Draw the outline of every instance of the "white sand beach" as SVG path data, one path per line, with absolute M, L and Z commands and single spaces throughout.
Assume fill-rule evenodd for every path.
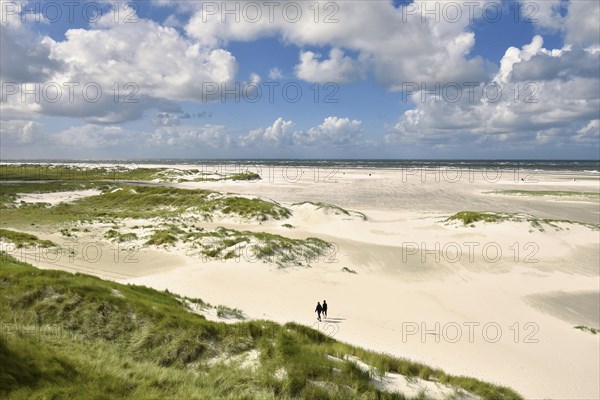
M 296 322 L 315 327 L 340 340 L 442 368 L 449 374 L 472 376 L 514 388 L 528 399 L 600 399 L 600 336 L 573 328 L 578 325 L 600 328 L 600 232 L 584 225 L 565 222 L 543 222 L 539 228 L 526 221 L 478 222 L 468 225 L 445 221 L 449 215 L 466 210 L 518 213 L 548 219 L 579 221 L 590 224 L 600 224 L 600 205 L 597 198 L 517 195 L 489 193 L 506 190 L 600 192 L 599 176 L 506 171 L 498 175 L 465 170 L 459 178 L 454 171 L 414 171 L 353 169 L 325 172 L 315 180 L 315 170 L 287 171 L 262 167 L 261 182 L 188 182 L 169 185 L 185 188 L 203 188 L 255 196 L 276 201 L 294 211 L 291 219 L 257 224 L 215 220 L 202 226 L 268 232 L 295 238 L 317 237 L 335 244 L 332 251 L 307 267 L 280 268 L 273 264 L 243 259 L 211 262 L 187 255 L 179 246 L 165 249 L 143 247 L 132 256 L 132 263 L 115 262 L 114 253 L 108 250 L 93 264 L 80 259 L 51 263 L 29 259 L 36 266 L 89 273 L 121 282 L 140 284 L 241 309 L 250 318 Z M 295 204 L 307 201 L 329 203 L 367 215 L 366 221 L 357 214 L 348 215 L 325 211 L 310 204 Z M 326 299 L 329 306 L 329 316 L 319 324 L 313 311 L 317 302 Z M 37 233 L 40 237 L 61 241 L 57 232 Z M 287 222 L 295 228 L 282 227 Z

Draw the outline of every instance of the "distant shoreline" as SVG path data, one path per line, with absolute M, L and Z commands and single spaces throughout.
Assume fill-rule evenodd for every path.
M 212 160 L 199 159 L 195 160 L 142 159 L 120 160 L 11 160 L 5 159 L 0 161 L 0 166 L 7 165 L 37 164 L 42 165 L 71 165 L 79 167 L 105 167 L 110 166 L 128 168 L 142 167 L 147 168 L 156 167 L 195 168 L 201 167 L 230 169 L 229 167 L 236 166 L 240 168 L 265 167 L 324 168 L 331 169 L 366 170 L 370 169 L 383 170 L 427 171 L 444 170 L 481 172 L 488 171 L 527 171 L 562 174 L 578 174 L 590 176 L 600 176 L 600 160 L 344 160 L 276 159 L 236 160 L 232 159 Z

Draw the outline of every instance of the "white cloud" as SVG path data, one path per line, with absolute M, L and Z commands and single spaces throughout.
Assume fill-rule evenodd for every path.
M 568 12 L 565 23 L 566 35 L 565 39 L 567 44 L 577 44 L 583 47 L 588 47 L 592 46 L 597 48 L 600 40 L 600 2 L 596 1 L 586 1 L 570 0 L 569 5 Z
M 520 14 L 514 14 L 519 16 L 523 19 L 529 16 L 531 22 L 545 30 L 562 33 L 565 37 L 565 45 L 575 45 L 584 47 L 597 46 L 600 36 L 600 2 L 596 1 L 586 1 L 572 0 L 568 1 L 560 0 L 520 0 L 522 7 Z M 566 16 L 564 12 L 566 8 Z
M 57 60 L 49 60 L 49 49 L 41 44 L 36 34 L 31 30 L 27 24 L 22 22 L 20 17 L 21 7 L 26 3 L 14 2 L 7 2 L 3 0 L 0 3 L 0 47 L 2 55 L 0 59 L 0 79 L 4 82 L 29 82 L 46 79 L 54 72 L 61 69 L 63 65 Z
M 329 58 L 319 62 L 321 55 L 310 51 L 300 52 L 300 64 L 296 65 L 295 69 L 296 77 L 309 82 L 325 83 L 329 82 L 342 83 L 346 83 L 354 81 L 359 77 L 360 73 L 358 65 L 351 57 L 345 56 L 343 51 L 338 48 L 332 48 L 329 54 Z
M 280 116 L 271 126 L 251 130 L 248 134 L 242 135 L 238 138 L 238 145 L 242 147 L 251 147 L 266 146 L 279 148 L 301 146 L 309 147 L 314 146 L 320 147 L 329 145 L 336 146 L 350 146 L 358 144 L 363 138 L 362 121 L 354 120 L 332 116 L 327 118 L 319 125 L 311 128 L 306 131 L 300 130 L 295 130 L 295 122 L 282 119 Z
M 487 97 L 481 87 L 476 87 L 472 97 L 464 86 L 458 101 L 437 101 L 431 93 L 422 98 L 419 91 L 411 95 L 416 107 L 405 112 L 386 138 L 387 142 L 418 143 L 482 143 L 486 141 L 510 138 L 512 144 L 520 143 L 531 146 L 545 144 L 558 145 L 577 141 L 577 134 L 581 126 L 597 116 L 600 109 L 600 80 L 591 72 L 598 59 L 589 52 L 568 47 L 558 50 L 543 49 L 541 37 L 537 36 L 521 49 L 512 48 L 508 49 L 493 82 L 500 91 L 489 90 Z M 600 142 L 589 142 L 597 148 Z M 446 100 L 441 91 L 438 96 Z M 495 93 L 501 94 L 497 99 Z
M 22 114 L 44 114 L 54 116 L 67 116 L 80 118 L 89 123 L 110 124 L 141 118 L 146 110 L 155 109 L 165 112 L 179 111 L 175 101 L 189 100 L 199 102 L 220 98 L 221 89 L 233 86 L 238 67 L 234 55 L 223 49 L 202 47 L 197 43 L 179 34 L 176 29 L 159 25 L 154 21 L 138 18 L 136 23 L 127 23 L 114 20 L 113 13 L 108 13 L 88 29 L 70 29 L 66 31 L 64 40 L 56 40 L 47 36 L 40 40 L 24 24 L 10 20 L 2 25 L 2 80 L 19 83 L 18 91 L 3 104 L 3 113 L 20 119 Z M 42 95 L 39 101 L 30 95 L 23 101 L 20 93 L 24 86 L 20 82 L 38 83 Z M 56 100 L 44 95 L 43 88 L 49 86 L 59 88 L 62 96 Z
M 299 132 L 295 134 L 295 143 L 308 146 L 325 146 L 330 145 L 341 146 L 345 145 L 349 146 L 358 144 L 362 137 L 363 133 L 362 126 L 362 121 L 356 120 L 351 120 L 347 118 L 332 117 L 326 118 L 320 125 L 311 128 L 305 132 Z
M 589 123 L 579 130 L 577 132 L 573 139 L 575 142 L 591 144 L 597 146 L 600 141 L 600 119 L 596 119 L 594 120 L 590 120 Z
M 234 57 L 227 50 L 203 48 L 181 36 L 174 28 L 164 27 L 152 21 L 141 19 L 136 23 L 124 23 L 114 22 L 110 13 L 100 19 L 97 29 L 71 29 L 66 32 L 66 40 L 58 42 L 48 37 L 44 38 L 43 43 L 49 47 L 51 59 L 67 61 L 69 69 L 64 78 L 77 82 L 98 82 L 107 88 L 117 82 L 122 84 L 133 82 L 139 87 L 140 95 L 173 100 L 201 100 L 207 82 L 222 83 L 232 82 L 237 71 L 237 65 Z
M 293 130 L 295 123 L 291 121 L 287 121 L 280 117 L 270 126 L 251 130 L 248 134 L 242 135 L 237 139 L 240 146 L 245 147 L 260 145 L 268 145 L 276 147 L 280 147 L 292 144 L 293 142 Z
M 21 145 L 25 145 L 34 144 L 44 139 L 39 129 L 39 125 L 37 122 L 28 120 L 11 120 L 0 123 L 0 140 L 2 146 Z
M 536 34 L 530 44 L 525 45 L 520 49 L 513 47 L 508 48 L 500 62 L 500 68 L 495 80 L 500 83 L 506 83 L 509 79 L 511 73 L 515 64 L 530 60 L 535 55 L 539 53 L 542 48 L 543 42 L 543 38 Z
M 279 68 L 276 67 L 269 70 L 268 77 L 273 80 L 278 80 L 283 78 L 284 76 L 282 72 Z
M 411 14 L 406 7 L 395 8 L 391 1 L 363 2 L 336 2 L 334 9 L 322 10 L 316 24 L 313 4 L 309 2 L 280 1 L 272 14 L 266 6 L 262 11 L 262 18 L 255 22 L 242 18 L 236 22 L 233 16 L 225 16 L 217 11 L 214 15 L 198 10 L 186 26 L 186 33 L 204 45 L 215 47 L 231 41 L 251 41 L 264 37 L 280 36 L 284 42 L 302 46 L 328 46 L 358 53 L 357 62 L 367 70 L 373 71 L 378 81 L 393 90 L 401 90 L 401 82 L 422 82 L 480 80 L 486 76 L 489 66 L 479 58 L 468 58 L 469 53 L 474 45 L 474 35 L 467 31 L 470 23 L 468 5 L 452 2 L 460 7 L 462 16 L 459 20 L 449 21 L 426 14 L 426 8 L 432 8 L 428 1 L 418 1 L 414 3 L 419 10 Z M 321 68 L 332 74 L 326 67 L 331 60 L 322 61 L 317 64 L 313 55 L 305 54 L 305 65 L 312 68 L 307 73 Z M 301 7 L 301 19 L 292 23 L 287 13 L 282 10 L 291 5 Z M 474 15 L 482 15 L 481 10 L 490 0 L 485 0 L 476 4 Z M 331 14 L 337 22 L 325 23 L 324 19 Z M 346 59 L 337 59 L 336 64 L 343 60 L 346 67 L 350 64 Z M 313 73 L 309 73 L 308 79 L 319 78 Z

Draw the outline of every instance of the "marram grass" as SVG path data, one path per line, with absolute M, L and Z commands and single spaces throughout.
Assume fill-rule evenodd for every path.
M 412 377 L 436 380 L 465 389 L 486 399 L 522 399 L 517 393 L 508 388 L 466 377 L 456 377 L 420 364 L 341 343 L 319 331 L 294 323 L 282 325 L 260 320 L 246 321 L 231 325 L 209 321 L 189 311 L 184 300 L 170 294 L 139 286 L 123 285 L 89 276 L 50 270 L 39 270 L 0 252 L 0 399 L 51 399 L 74 398 L 97 399 L 322 399 L 346 400 L 359 399 L 406 399 L 402 394 L 382 392 L 370 384 L 370 375 L 348 362 L 340 365 L 327 356 L 353 355 L 377 369 L 379 374 L 397 372 Z M 255 360 L 245 361 L 248 354 L 256 354 Z M 195 304 L 205 304 L 195 298 Z

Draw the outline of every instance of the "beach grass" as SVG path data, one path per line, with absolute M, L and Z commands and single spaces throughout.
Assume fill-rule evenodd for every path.
M 82 166 L 63 164 L 58 165 L 48 164 L 0 164 L 0 180 L 7 181 L 56 181 L 71 182 L 108 180 L 115 181 L 149 181 L 155 179 L 156 175 L 166 170 L 163 168 L 138 168 L 137 166 L 117 165 L 113 167 L 105 167 L 90 165 Z
M 522 222 L 529 222 L 532 227 L 544 233 L 546 227 L 551 227 L 557 230 L 561 230 L 561 225 L 575 224 L 580 225 L 592 230 L 600 230 L 600 224 L 594 224 L 577 221 L 558 219 L 540 218 L 530 215 L 514 213 L 481 212 L 479 211 L 461 211 L 447 218 L 445 222 L 457 221 L 462 222 L 464 226 L 470 225 L 471 227 L 476 222 L 496 223 L 505 221 Z
M 600 329 L 588 327 L 586 326 L 579 325 L 574 327 L 574 328 L 580 330 L 584 332 L 588 332 L 595 335 L 599 333 L 600 333 Z
M 20 206 L 25 204 L 18 201 L 18 194 L 45 193 L 50 193 L 91 189 L 105 189 L 109 187 L 104 183 L 94 182 L 66 182 L 53 181 L 49 182 L 4 182 L 0 183 L 0 208 L 6 208 Z
M 104 235 L 104 237 L 110 240 L 120 243 L 127 242 L 129 241 L 138 239 L 138 237 L 136 233 L 132 232 L 125 233 L 121 233 L 115 229 L 109 229 Z
M 470 378 L 450 376 L 421 364 L 362 349 L 337 341 L 320 331 L 294 323 L 282 325 L 262 320 L 253 320 L 232 324 L 214 322 L 188 310 L 182 300 L 166 291 L 161 292 L 141 286 L 124 285 L 85 275 L 49 270 L 39 270 L 2 253 L 0 260 L 0 334 L 0 397 L 8 399 L 40 398 L 141 399 L 183 398 L 190 399 L 330 399 L 334 400 L 371 399 L 403 399 L 403 395 L 384 392 L 371 385 L 369 376 L 348 363 L 340 370 L 327 355 L 354 355 L 370 365 L 379 365 L 386 370 L 429 379 L 433 378 L 465 389 L 486 399 L 522 399 L 514 390 Z M 241 359 L 252 351 L 259 355 L 255 361 L 246 366 L 241 362 L 211 362 L 211 360 Z
M 491 212 L 466 211 L 462 211 L 448 217 L 447 221 L 457 221 L 461 222 L 465 225 L 469 225 L 475 222 L 498 222 L 510 219 L 509 215 Z
M 497 191 L 486 192 L 486 193 L 506 195 L 522 196 L 543 197 L 551 197 L 572 198 L 577 199 L 577 198 L 589 200 L 600 200 L 600 192 L 588 192 L 566 191 L 549 191 L 527 190 L 501 190 Z
M 19 207 L 4 204 L 1 208 L 3 217 L 3 224 L 14 226 L 28 225 L 33 222 L 43 224 L 59 224 L 63 222 L 106 220 L 129 218 L 139 219 L 154 218 L 178 218 L 184 213 L 194 214 L 209 220 L 213 219 L 216 213 L 260 222 L 272 219 L 281 220 L 291 216 L 290 210 L 278 204 L 257 198 L 247 198 L 201 189 L 194 190 L 157 186 L 140 186 L 112 185 L 104 186 L 101 194 L 87 197 L 68 203 L 61 203 L 49 208 L 44 203 L 24 204 Z M 19 192 L 17 186 L 10 189 L 14 195 Z M 25 187 L 29 184 L 23 184 L 18 187 Z
M 318 261 L 320 257 L 327 255 L 333 248 L 332 244 L 321 239 L 312 237 L 304 239 L 297 239 L 269 233 L 249 231 L 240 231 L 219 226 L 216 230 L 194 229 L 186 231 L 172 229 L 167 232 L 174 237 L 174 242 L 181 241 L 188 244 L 192 248 L 198 248 L 203 256 L 213 259 L 244 259 L 250 261 L 264 261 L 274 263 L 281 267 L 294 266 L 308 266 L 313 262 Z
M 218 305 L 216 309 L 217 312 L 217 316 L 221 318 L 230 318 L 243 319 L 245 318 L 243 312 L 237 308 L 233 308 L 223 305 Z
M 120 182 L 124 181 L 139 182 L 157 181 L 162 182 L 168 182 L 239 181 L 261 180 L 260 174 L 248 171 L 242 171 L 226 174 L 215 174 L 219 177 L 214 177 L 214 173 L 201 172 L 197 169 L 155 168 L 138 167 L 134 164 L 117 165 L 109 167 L 90 165 L 85 166 L 62 164 L 58 165 L 50 164 L 0 164 L 0 180 L 7 181 L 56 181 L 71 182 L 94 181 L 111 181 Z
M 13 243 L 18 248 L 33 246 L 44 247 L 42 248 L 53 247 L 57 245 L 49 240 L 43 240 L 34 235 L 26 233 L 9 230 L 0 228 L 0 240 L 7 242 Z

